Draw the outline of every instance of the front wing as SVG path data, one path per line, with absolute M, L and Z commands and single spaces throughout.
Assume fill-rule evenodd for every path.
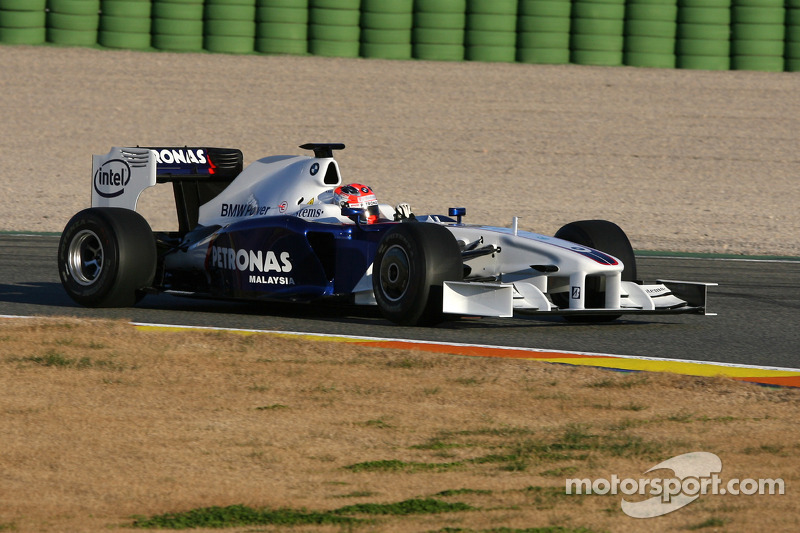
M 443 299 L 443 312 L 450 314 L 503 317 L 512 317 L 515 312 L 536 315 L 588 316 L 597 315 L 613 316 L 639 314 L 692 314 L 715 315 L 707 310 L 707 288 L 717 283 L 659 280 L 651 284 L 624 281 L 620 284 L 619 307 L 570 309 L 556 307 L 539 288 L 528 282 L 502 283 L 451 282 L 444 282 Z

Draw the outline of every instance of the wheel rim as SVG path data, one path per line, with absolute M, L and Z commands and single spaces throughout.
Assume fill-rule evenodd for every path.
M 410 270 L 409 266 L 410 262 L 406 251 L 401 247 L 397 245 L 393 245 L 386 251 L 381 262 L 379 276 L 380 274 L 380 284 L 381 290 L 386 299 L 393 302 L 400 300 L 405 294 L 408 288 L 409 282 Z
M 93 231 L 87 230 L 82 230 L 73 238 L 68 249 L 67 266 L 70 275 L 74 281 L 81 285 L 86 286 L 93 284 L 100 276 L 103 270 L 104 258 L 104 250 L 99 238 Z

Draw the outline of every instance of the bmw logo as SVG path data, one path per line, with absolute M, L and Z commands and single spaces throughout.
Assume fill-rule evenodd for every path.
M 319 170 L 319 164 L 315 162 L 312 165 L 310 168 L 310 174 L 313 176 L 317 174 Z

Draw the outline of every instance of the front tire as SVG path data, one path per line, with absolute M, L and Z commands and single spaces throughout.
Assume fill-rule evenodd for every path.
M 61 282 L 68 294 L 75 302 L 88 307 L 128 307 L 137 303 L 144 295 L 143 290 L 151 286 L 155 275 L 157 256 L 155 241 L 151 228 L 144 218 L 134 211 L 120 208 L 90 208 L 77 213 L 67 224 L 61 236 L 58 251 L 58 265 Z
M 442 298 L 444 281 L 461 281 L 463 277 L 463 264 L 459 247 L 454 236 L 447 228 L 432 223 L 408 222 L 399 224 L 387 232 L 379 243 L 374 262 L 372 275 L 373 291 L 380 310 L 384 317 L 398 324 L 408 326 L 433 325 L 443 321 Z

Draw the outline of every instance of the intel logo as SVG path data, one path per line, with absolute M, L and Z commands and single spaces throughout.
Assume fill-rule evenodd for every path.
M 126 161 L 119 159 L 113 159 L 105 162 L 96 170 L 93 179 L 94 189 L 97 194 L 105 198 L 112 198 L 117 197 L 123 194 L 125 186 L 129 183 L 131 176 L 131 171 L 130 167 Z

